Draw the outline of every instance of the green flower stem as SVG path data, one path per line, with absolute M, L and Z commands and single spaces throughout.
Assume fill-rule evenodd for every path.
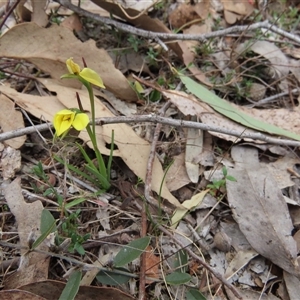
M 107 174 L 107 172 L 105 164 L 101 153 L 99 150 L 96 139 L 95 115 L 95 110 L 94 95 L 92 87 L 90 83 L 86 81 L 81 80 L 86 87 L 88 91 L 90 100 L 91 109 L 91 113 L 92 125 L 88 125 L 86 128 L 93 145 L 93 146 L 96 156 L 99 168 L 99 172 L 104 176 L 107 177 L 107 183 L 108 185 L 107 190 L 110 186 L 109 182 L 109 178 L 110 174 Z

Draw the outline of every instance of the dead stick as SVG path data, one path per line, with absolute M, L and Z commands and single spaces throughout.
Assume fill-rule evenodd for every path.
M 153 198 L 151 194 L 152 189 L 151 185 L 152 179 L 153 165 L 156 154 L 156 147 L 161 129 L 162 124 L 158 123 L 156 126 L 153 139 L 151 145 L 149 157 L 147 164 L 146 176 L 145 181 L 145 198 L 148 203 L 153 203 Z M 139 290 L 139 300 L 146 300 L 145 288 L 146 282 L 145 278 L 146 274 L 146 252 L 143 252 L 141 256 L 141 266 Z M 144 203 L 142 213 L 142 231 L 144 237 L 147 233 L 147 220 L 146 207 L 146 203 Z M 160 115 L 164 115 L 167 109 L 171 104 L 170 102 L 166 102 L 159 112 Z
M 87 11 L 79 7 L 74 5 L 68 0 L 54 0 L 57 2 L 80 15 L 93 19 L 99 22 L 107 25 L 111 25 L 125 32 L 128 32 L 142 37 L 155 39 L 158 38 L 166 40 L 195 40 L 204 41 L 208 39 L 226 35 L 238 32 L 242 32 L 254 30 L 261 28 L 264 28 L 283 36 L 300 44 L 300 39 L 298 35 L 295 35 L 283 30 L 272 24 L 270 24 L 268 20 L 249 25 L 241 25 L 233 26 L 229 28 L 218 30 L 217 31 L 204 34 L 181 34 L 165 33 L 155 32 L 139 29 L 129 25 L 108 18 L 102 17 L 96 14 Z
M 241 139 L 248 138 L 263 141 L 267 143 L 274 144 L 297 147 L 300 147 L 300 141 L 289 140 L 289 139 L 274 138 L 258 132 L 251 133 L 247 133 L 247 128 L 240 131 L 221 128 L 217 126 L 213 126 L 202 123 L 190 121 L 176 120 L 155 115 L 156 114 L 148 114 L 150 115 L 129 116 L 96 118 L 96 125 L 114 124 L 121 123 L 136 123 L 140 122 L 159 123 L 176 127 L 190 128 L 194 128 L 213 132 L 217 132 L 227 134 L 231 136 L 235 136 Z M 32 133 L 37 131 L 41 132 L 53 128 L 52 123 L 47 123 L 45 124 L 37 125 L 24 128 L 18 129 L 0 134 L 0 142 L 17 137 Z
M 10 15 L 20 2 L 20 0 L 17 0 L 16 2 L 11 5 L 11 8 L 10 6 L 7 12 L 2 20 L 1 24 L 0 25 L 0 30 L 1 30 L 7 19 Z

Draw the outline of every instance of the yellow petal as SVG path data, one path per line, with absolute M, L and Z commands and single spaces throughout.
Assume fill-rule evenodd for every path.
M 69 73 L 78 75 L 80 72 L 80 66 L 78 64 L 74 63 L 73 58 L 68 58 L 70 59 L 67 59 L 66 63 Z
M 61 135 L 71 127 L 75 117 L 75 113 L 72 111 L 65 109 L 60 111 L 54 116 L 53 124 L 56 131 L 56 135 L 59 136 Z
M 84 68 L 79 74 L 82 78 L 91 83 L 102 88 L 106 88 L 105 87 L 102 80 L 98 74 L 94 71 L 93 70 L 88 68 Z
M 88 115 L 84 113 L 77 113 L 74 120 L 73 121 L 72 125 L 75 129 L 79 131 L 85 128 L 88 124 L 90 120 L 89 119 Z

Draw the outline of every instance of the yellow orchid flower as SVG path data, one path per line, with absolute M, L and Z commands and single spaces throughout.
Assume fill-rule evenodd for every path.
M 64 109 L 55 114 L 53 122 L 54 127 L 56 131 L 56 136 L 60 136 L 67 131 L 72 127 L 79 131 L 83 129 L 88 125 L 89 121 L 89 117 L 84 113 L 79 112 L 79 113 L 76 112 L 68 109 Z
M 73 61 L 73 58 L 68 58 L 70 59 L 67 59 L 66 63 L 69 73 L 62 76 L 60 77 L 63 78 L 74 78 L 78 77 L 82 79 L 99 87 L 104 88 L 106 88 L 105 87 L 102 80 L 98 74 L 96 72 L 89 68 L 84 68 L 81 70 L 80 66 Z

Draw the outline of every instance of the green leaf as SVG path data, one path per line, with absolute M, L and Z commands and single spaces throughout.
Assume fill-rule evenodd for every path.
M 53 194 L 53 188 L 47 188 L 43 194 L 44 197 L 46 197 L 52 194 Z
M 135 259 L 139 257 L 149 244 L 151 239 L 150 237 L 144 237 L 139 239 L 138 239 L 131 242 L 127 245 L 121 249 L 114 259 L 114 266 L 117 267 L 121 267 L 131 262 Z
M 232 120 L 245 126 L 256 130 L 278 135 L 285 136 L 296 140 L 300 140 L 300 136 L 294 133 L 288 131 L 276 126 L 266 123 L 247 114 L 239 110 L 232 105 L 227 101 L 219 97 L 200 84 L 196 82 L 188 77 L 181 74 L 180 77 L 181 80 L 189 91 L 202 101 L 210 105 L 213 109 Z
M 235 177 L 229 175 L 227 176 L 226 177 L 227 180 L 236 182 L 237 181 Z
M 92 169 L 89 165 L 86 165 L 85 167 L 87 171 L 88 171 L 93 174 L 103 187 L 105 189 L 107 189 L 107 186 L 109 186 L 109 183 L 106 177 L 106 172 L 104 175 L 100 173 L 100 171 L 96 169 L 96 171 L 93 167 Z
M 154 90 L 150 93 L 149 98 L 149 100 L 152 102 L 156 102 L 160 100 L 162 97 L 161 91 L 160 93 L 158 90 Z
M 110 271 L 106 271 L 102 270 L 97 274 L 96 279 L 101 283 L 106 285 L 117 286 L 127 283 L 132 277 L 130 273 L 128 275 L 124 274 L 119 274 L 115 271 L 121 270 L 119 271 L 128 272 L 128 270 L 123 268 L 120 268 L 115 270 Z
M 44 209 L 42 212 L 41 219 L 41 236 L 38 237 L 32 245 L 31 249 L 35 249 L 37 247 L 46 239 L 48 235 L 56 230 L 56 221 L 53 217 L 49 211 Z
M 48 231 L 53 225 L 56 221 L 53 216 L 47 209 L 43 209 L 41 215 L 41 225 L 40 230 L 42 234 Z M 55 229 L 51 232 L 55 231 L 56 227 Z
M 175 255 L 174 268 L 179 271 L 178 272 L 184 273 L 187 271 L 188 265 L 187 267 L 188 261 L 188 256 L 186 251 L 184 250 L 179 250 Z
M 69 202 L 65 205 L 65 209 L 70 209 L 70 208 L 79 204 L 87 200 L 84 198 L 79 198 L 74 200 L 70 202 Z
M 207 299 L 201 292 L 196 289 L 191 289 L 187 291 L 186 296 L 186 300 L 207 300 Z
M 226 167 L 224 166 L 223 165 L 222 172 L 224 176 L 225 178 L 228 172 Z
M 90 182 L 96 185 L 97 186 L 98 184 L 99 183 L 90 176 L 84 172 L 81 171 L 76 167 L 66 163 L 60 158 L 56 156 L 54 156 L 54 159 L 61 163 L 62 165 L 66 165 L 67 166 L 69 170 L 73 171 L 78 175 L 83 177 L 89 181 Z
M 81 278 L 81 271 L 75 271 L 70 277 L 65 287 L 60 296 L 59 300 L 71 300 L 75 299 L 79 289 Z
M 172 285 L 177 285 L 184 284 L 190 281 L 192 276 L 186 273 L 174 272 L 175 273 L 170 274 L 165 277 L 167 284 Z
M 80 255 L 84 255 L 85 254 L 85 250 L 82 245 L 77 242 L 76 242 L 74 246 L 74 248 Z
M 91 168 L 97 171 L 97 169 L 93 162 L 89 157 L 83 147 L 78 143 L 76 143 L 81 152 L 84 157 L 84 158 L 88 164 Z

